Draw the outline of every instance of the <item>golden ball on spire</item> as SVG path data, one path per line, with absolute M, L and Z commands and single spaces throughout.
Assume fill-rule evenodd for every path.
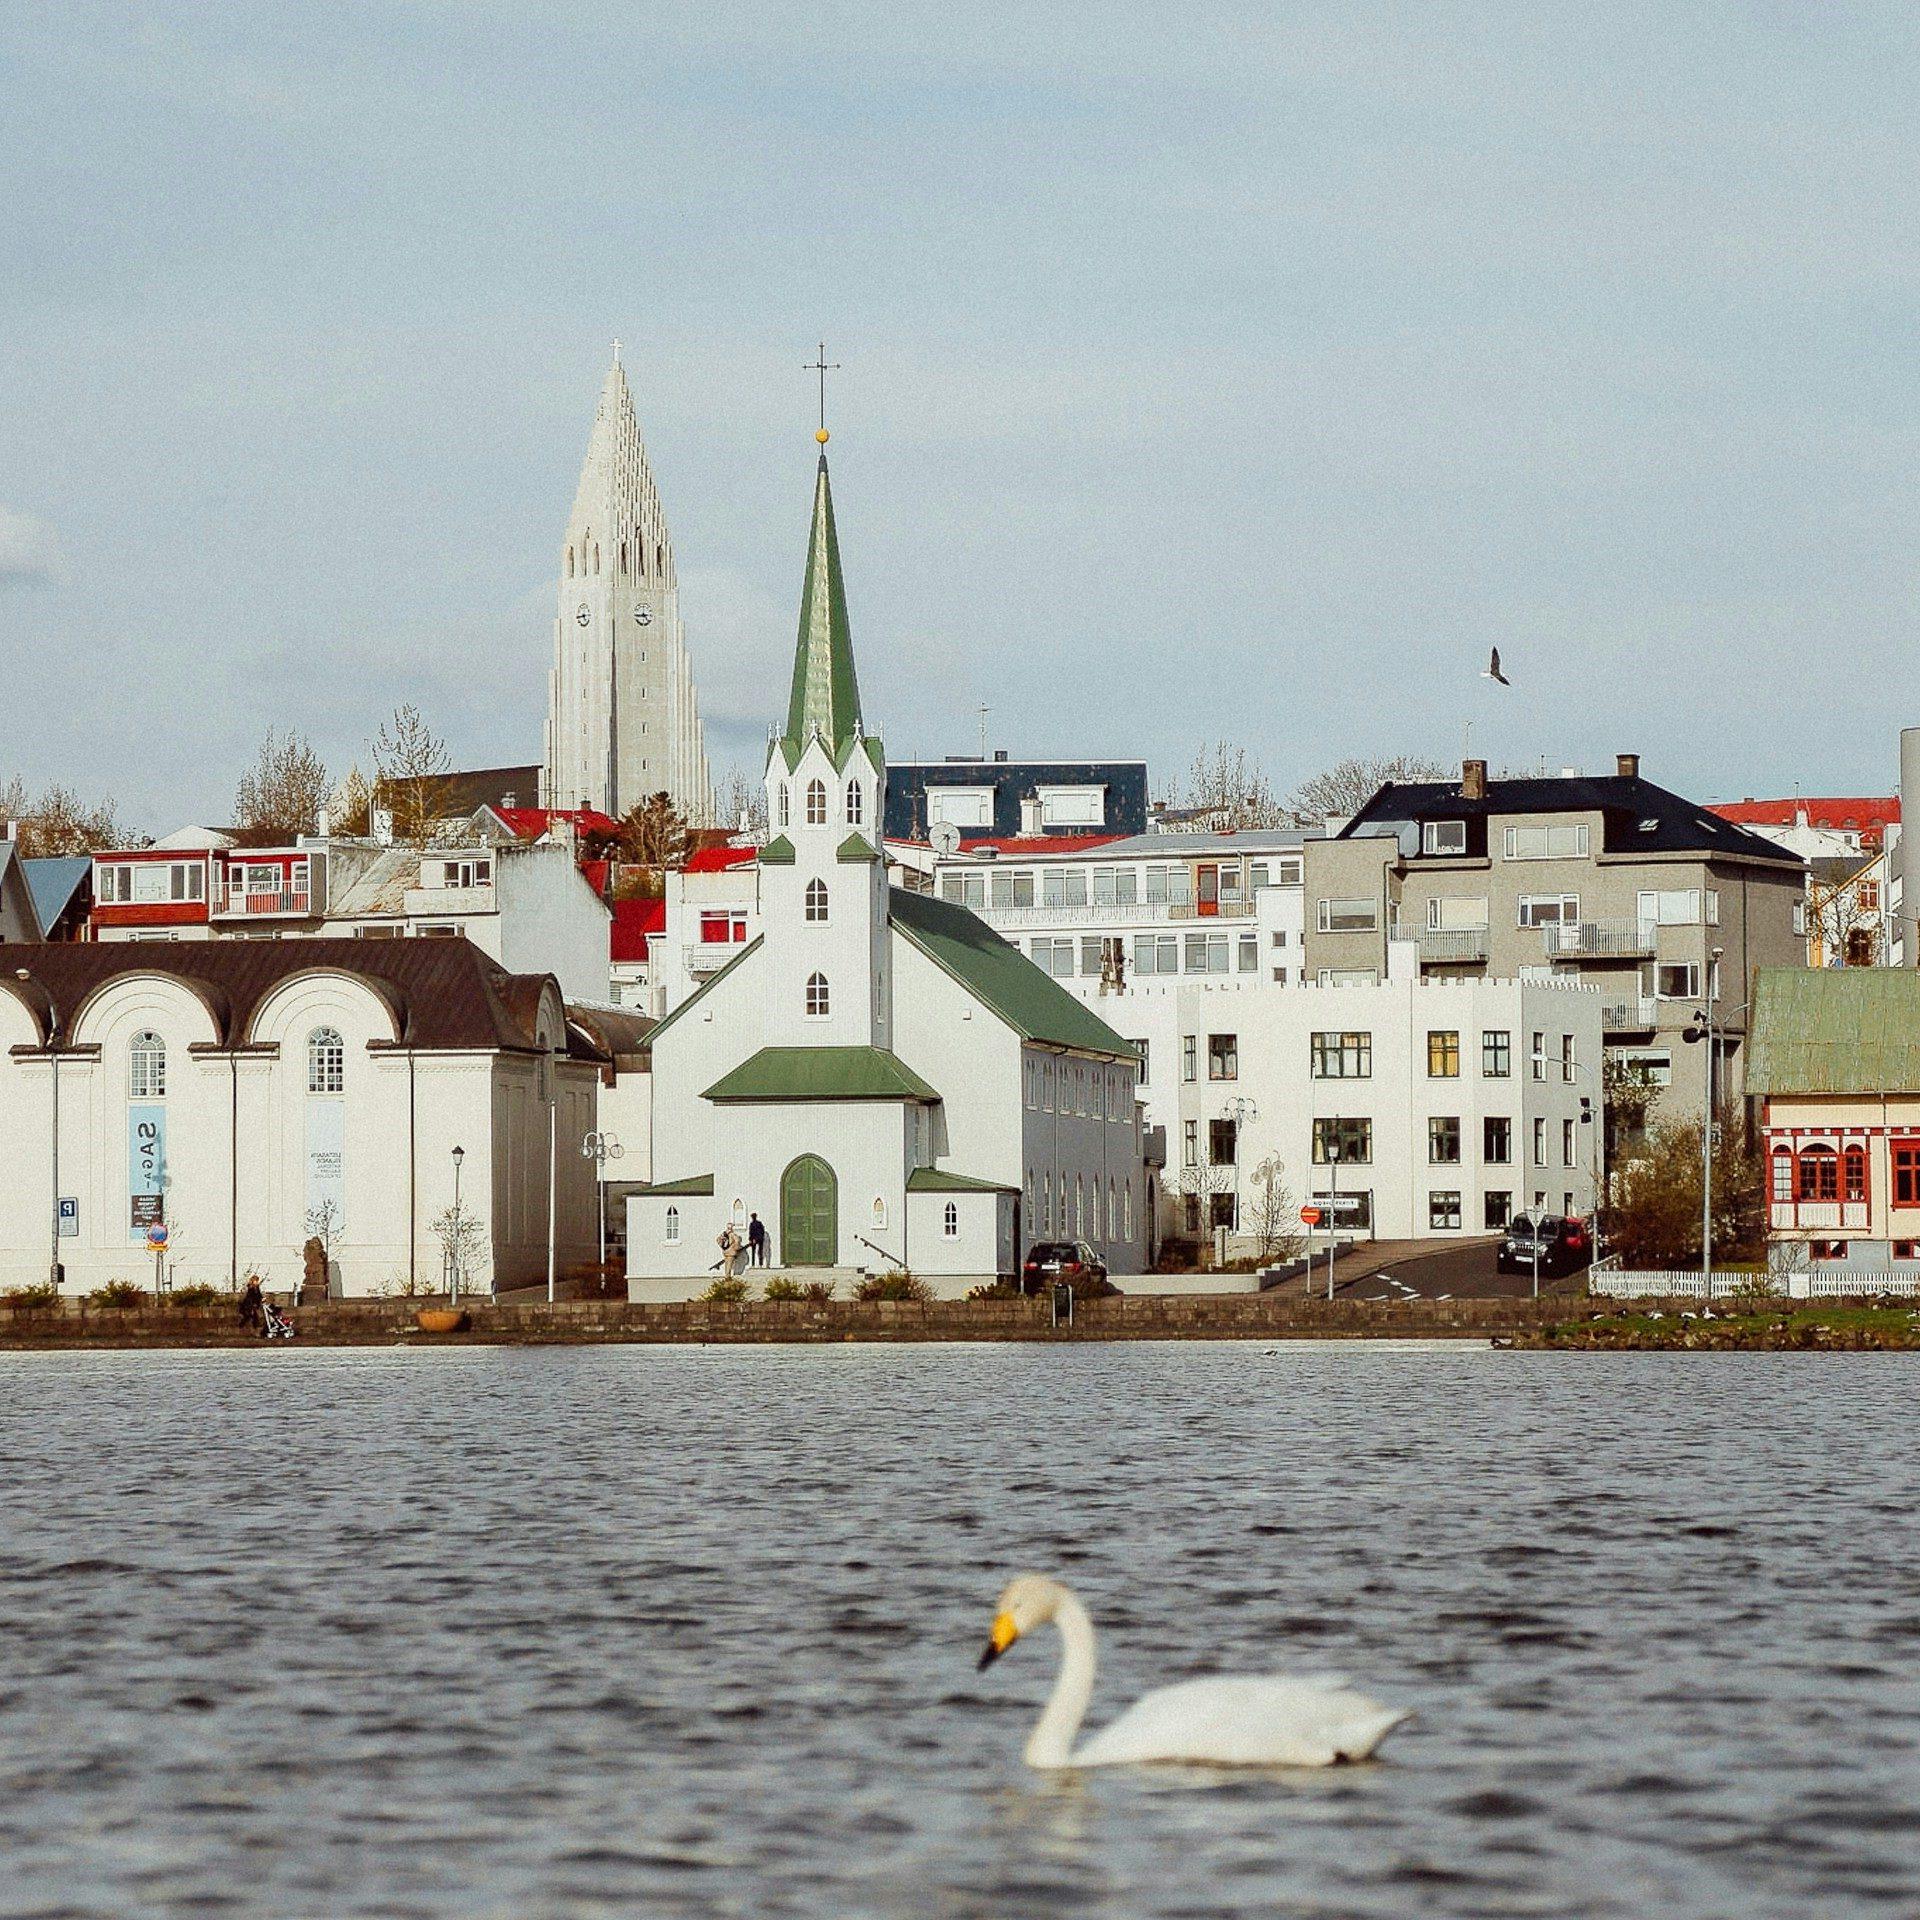
M 828 430 L 823 427 L 816 431 L 816 441 L 823 446 L 828 442 L 830 435 Z

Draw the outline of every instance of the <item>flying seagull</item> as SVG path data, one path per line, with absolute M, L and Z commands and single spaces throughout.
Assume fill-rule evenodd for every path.
M 1501 670 L 1499 649 L 1495 647 L 1490 650 L 1489 665 L 1484 669 L 1481 677 L 1486 677 L 1504 686 L 1512 686 Z

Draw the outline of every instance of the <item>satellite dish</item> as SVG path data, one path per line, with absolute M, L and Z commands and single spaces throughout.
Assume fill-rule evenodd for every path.
M 958 852 L 961 842 L 961 830 L 957 824 L 949 820 L 943 820 L 934 824 L 930 831 L 930 841 L 934 851 L 944 857 L 950 856 Z

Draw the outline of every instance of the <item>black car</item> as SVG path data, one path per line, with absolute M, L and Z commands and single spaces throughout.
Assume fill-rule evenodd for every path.
M 1585 1223 L 1575 1219 L 1545 1214 L 1535 1217 L 1522 1213 L 1511 1220 L 1497 1249 L 1497 1271 L 1530 1274 L 1535 1270 L 1536 1246 L 1539 1272 L 1543 1275 L 1559 1276 L 1590 1263 L 1591 1245 Z
M 1036 1242 L 1030 1249 L 1024 1264 L 1022 1284 L 1023 1292 L 1032 1294 L 1057 1281 L 1076 1283 L 1076 1291 L 1085 1291 L 1089 1287 L 1104 1288 L 1109 1278 L 1107 1267 L 1084 1242 Z

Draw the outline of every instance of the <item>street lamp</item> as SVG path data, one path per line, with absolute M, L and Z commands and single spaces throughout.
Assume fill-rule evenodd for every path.
M 1329 1253 L 1327 1275 L 1327 1298 L 1330 1303 L 1334 1296 L 1334 1266 L 1337 1241 L 1337 1170 L 1341 1157 L 1340 1144 L 1337 1135 L 1329 1138 L 1327 1144 L 1327 1159 L 1329 1167 Z
M 1242 1144 L 1247 1121 L 1258 1117 L 1257 1103 L 1243 1095 L 1239 1095 L 1225 1104 L 1225 1111 L 1233 1117 L 1235 1125 L 1234 1148 L 1234 1231 L 1237 1236 L 1242 1232 L 1241 1194 L 1241 1180 Z
M 1712 947 L 1707 984 L 1706 1006 L 1695 1011 L 1692 1024 L 1681 1034 L 1685 1044 L 1707 1043 L 1703 1137 L 1702 1256 L 1701 1274 L 1706 1297 L 1711 1298 L 1712 1190 L 1713 1139 L 1716 1113 L 1716 1069 L 1725 1022 L 1716 1018 L 1715 1009 L 1718 998 L 1718 969 L 1724 948 Z M 1735 1014 L 1744 1012 L 1749 1002 L 1743 1002 L 1729 1011 Z
M 1594 1095 L 1580 1095 L 1579 1125 L 1591 1127 L 1590 1177 L 1592 1192 L 1592 1211 L 1590 1265 L 1600 1258 L 1600 1230 L 1599 1223 L 1602 1192 L 1602 1154 L 1604 1122 L 1601 1111 L 1597 1111 L 1596 1102 L 1603 1108 L 1603 1090 L 1600 1078 L 1586 1063 L 1569 1059 L 1562 1064 L 1571 1074 L 1586 1078 L 1595 1087 Z
M 624 1149 L 613 1134 L 595 1130 L 585 1134 L 582 1144 L 582 1154 L 596 1163 L 596 1194 L 599 1225 L 599 1262 L 603 1268 L 606 1260 L 606 1236 L 605 1195 L 600 1189 L 606 1163 L 623 1157 Z
M 463 1218 L 461 1208 L 461 1174 L 465 1155 L 463 1146 L 455 1145 L 451 1151 L 454 1173 L 454 1200 L 449 1255 L 450 1283 L 450 1304 L 457 1304 L 463 1252 Z
M 57 1298 L 62 1277 L 59 1249 L 60 1217 L 60 1171 L 59 1162 L 60 1128 L 59 1072 L 60 1056 L 57 1037 L 58 1006 L 48 993 L 48 1031 L 47 1042 L 51 1068 L 51 1204 L 49 1281 Z M 23 967 L 15 970 L 16 978 L 25 983 L 32 983 L 31 971 Z

